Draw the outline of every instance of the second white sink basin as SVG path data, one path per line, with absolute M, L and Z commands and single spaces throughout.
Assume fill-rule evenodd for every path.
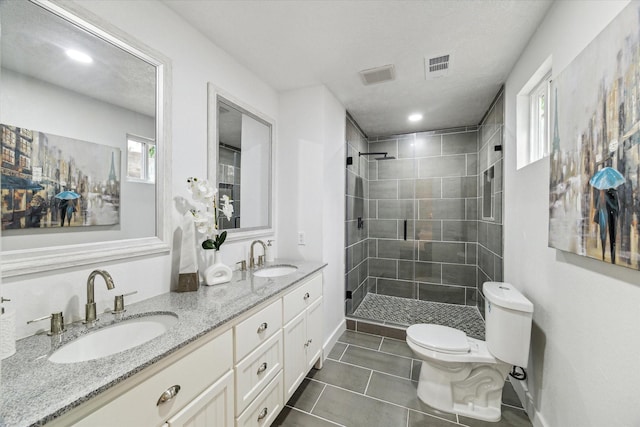
M 74 363 L 92 360 L 108 356 L 135 347 L 163 334 L 179 320 L 175 314 L 155 314 L 128 319 L 81 336 L 57 350 L 49 357 L 50 361 L 56 363 Z
M 297 267 L 292 265 L 274 265 L 276 266 L 265 267 L 255 271 L 253 274 L 259 277 L 278 277 L 290 274 L 297 271 Z

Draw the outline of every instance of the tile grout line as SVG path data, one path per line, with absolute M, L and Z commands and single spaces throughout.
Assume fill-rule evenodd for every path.
M 372 368 L 368 379 L 367 384 L 363 393 L 365 395 L 367 395 L 367 393 L 372 377 L 373 373 L 373 369 Z
M 361 345 L 351 344 L 347 344 L 349 345 L 347 346 L 352 346 L 358 348 L 367 350 L 384 354 L 401 358 L 406 359 L 414 360 L 414 358 L 413 357 L 405 356 L 393 353 L 385 352 L 386 351 L 377 350 L 367 347 L 359 346 Z M 346 353 L 346 348 L 341 357 Z M 346 344 L 345 342 L 341 342 L 341 343 Z
M 288 405 L 284 405 L 287 407 L 298 412 L 300 412 L 321 420 L 325 421 L 334 425 L 342 427 L 346 427 L 343 425 L 335 422 L 328 419 L 326 419 L 317 415 L 307 412 L 295 407 Z
M 319 401 L 327 386 L 326 382 L 321 392 L 319 393 L 318 397 L 314 403 L 314 404 L 310 410 L 309 413 L 313 413 L 312 412 L 315 408 Z
M 345 365 L 359 368 L 373 371 L 374 372 L 390 376 L 401 379 L 408 380 L 414 382 L 410 377 L 406 377 L 393 374 L 377 370 L 372 368 L 359 365 L 352 363 L 341 361 L 335 361 L 334 359 L 335 362 L 345 364 Z M 315 380 L 314 378 L 308 378 L 307 376 L 308 379 Z M 316 380 L 316 381 L 321 382 L 323 381 Z
M 349 348 L 350 344 L 346 344 L 345 348 L 338 359 L 338 361 L 341 361 L 342 357 L 346 354 L 347 349 Z
M 441 420 L 447 421 L 451 423 L 452 421 L 424 411 L 416 409 L 409 408 L 396 403 L 384 400 L 371 395 L 367 395 L 335 385 L 326 383 L 322 383 L 327 387 L 331 387 L 342 390 L 346 392 L 354 394 L 380 402 L 386 403 L 395 407 L 405 409 L 409 409 L 422 414 Z M 457 420 L 457 414 L 449 414 L 456 416 Z M 321 382 L 321 381 L 310 379 L 314 381 Z

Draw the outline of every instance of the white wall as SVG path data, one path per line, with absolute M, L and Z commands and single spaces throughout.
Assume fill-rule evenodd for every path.
M 172 165 L 174 206 L 164 207 L 172 213 L 174 228 L 180 223 L 183 214 L 177 208 L 179 198 L 190 200 L 186 187 L 186 178 L 190 176 L 207 177 L 207 82 L 212 82 L 219 88 L 277 120 L 278 116 L 278 96 L 274 90 L 193 29 L 161 3 L 154 0 L 116 1 L 82 0 L 77 3 L 145 44 L 169 57 L 172 61 L 173 80 L 172 93 L 173 102 L 171 111 L 173 152 Z M 90 272 L 97 267 L 106 268 L 114 278 L 118 294 L 138 289 L 138 294 L 128 298 L 130 303 L 170 291 L 171 277 L 177 277 L 177 261 L 171 254 L 110 263 L 98 264 L 61 273 L 35 275 L 3 280 L 2 296 L 13 300 L 5 306 L 17 309 L 17 335 L 22 338 L 48 325 L 26 325 L 27 320 L 63 309 L 66 321 L 77 320 L 84 316 L 84 305 L 86 298 L 86 280 Z M 246 257 L 248 241 L 224 243 L 223 250 L 224 261 L 229 265 Z M 98 311 L 112 308 L 114 292 L 109 292 L 99 284 L 95 287 Z
M 328 264 L 324 271 L 324 288 L 325 340 L 331 340 L 344 319 L 343 293 L 344 289 L 344 232 L 344 193 L 345 183 L 344 166 L 345 158 L 344 147 L 346 111 L 333 95 L 322 85 L 281 93 L 280 104 L 279 150 L 277 160 L 279 169 L 277 185 L 279 189 L 278 202 L 278 255 L 288 258 L 323 261 Z M 304 233 L 305 245 L 298 244 L 298 233 Z
M 509 76 L 505 88 L 505 262 L 505 280 L 512 283 L 531 299 L 535 307 L 529 375 L 526 385 L 529 389 L 535 426 L 640 426 L 640 410 L 637 403 L 637 388 L 640 383 L 640 371 L 637 366 L 640 347 L 640 272 L 611 265 L 548 248 L 549 162 L 547 158 L 516 171 L 516 95 L 534 72 L 552 54 L 552 75 L 557 76 L 629 2 L 608 0 L 604 1 L 556 1 Z

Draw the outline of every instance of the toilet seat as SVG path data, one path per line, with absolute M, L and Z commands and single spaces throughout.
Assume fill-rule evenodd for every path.
M 433 324 L 417 324 L 409 327 L 406 331 L 408 339 L 413 343 L 422 348 L 440 353 L 451 354 L 465 354 L 471 351 L 470 343 L 465 332 L 450 327 Z

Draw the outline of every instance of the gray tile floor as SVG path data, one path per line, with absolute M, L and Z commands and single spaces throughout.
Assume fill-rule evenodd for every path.
M 462 425 L 472 427 L 532 427 L 510 383 L 505 384 L 503 395 L 502 420 L 497 423 L 484 422 L 439 411 L 423 403 L 417 398 L 416 391 L 420 365 L 405 342 L 375 335 L 371 335 L 347 330 L 332 349 L 321 370 L 312 369 L 272 426 L 293 427 L 327 427 L 334 426 L 357 427 L 452 427 Z
M 373 320 L 385 324 L 407 326 L 418 323 L 432 323 L 452 327 L 464 331 L 469 336 L 483 340 L 485 331 L 484 322 L 476 306 L 468 306 L 433 302 L 368 293 L 353 314 L 354 317 Z

